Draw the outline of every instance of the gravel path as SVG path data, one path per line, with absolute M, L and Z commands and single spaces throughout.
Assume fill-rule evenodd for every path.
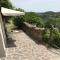
M 10 39 L 8 43 L 8 48 L 6 48 L 6 54 L 7 52 L 6 56 L 7 55 L 5 59 L 6 60 L 60 60 L 60 57 L 55 54 L 54 54 L 51 52 L 44 46 L 40 44 L 39 45 L 37 44 L 28 36 L 22 31 L 18 31 L 20 32 L 13 32 L 11 35 L 13 39 L 12 42 Z

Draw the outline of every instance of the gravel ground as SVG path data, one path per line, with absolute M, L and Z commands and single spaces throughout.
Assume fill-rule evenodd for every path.
M 39 45 L 35 42 L 28 36 L 22 31 L 18 31 L 20 32 L 15 32 L 11 33 L 12 41 L 11 39 L 9 40 L 7 45 L 9 46 L 6 48 L 6 55 L 7 55 L 5 59 L 6 60 L 60 60 L 60 57 L 56 54 L 53 53 L 47 49 L 44 45 L 40 44 Z

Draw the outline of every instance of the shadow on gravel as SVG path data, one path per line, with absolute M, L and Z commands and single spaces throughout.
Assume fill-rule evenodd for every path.
M 13 35 L 13 33 L 9 32 L 11 33 L 7 33 L 7 47 L 6 45 L 7 48 L 16 47 L 15 41 L 17 40 L 14 40 Z
M 49 51 L 59 56 L 60 56 L 60 49 L 48 48 Z
M 7 41 L 7 48 L 13 47 L 17 47 L 16 46 L 14 42 L 17 41 L 12 39 L 13 38 L 8 38 Z

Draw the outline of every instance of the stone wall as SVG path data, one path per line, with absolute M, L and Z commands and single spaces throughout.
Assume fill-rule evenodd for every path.
M 22 29 L 32 38 L 39 41 L 42 41 L 42 36 L 44 29 L 45 28 L 38 28 L 32 25 L 25 22 L 24 23 L 22 26 Z
M 1 58 L 6 56 L 5 49 L 6 40 L 4 28 L 2 19 L 1 12 L 0 15 L 0 58 Z

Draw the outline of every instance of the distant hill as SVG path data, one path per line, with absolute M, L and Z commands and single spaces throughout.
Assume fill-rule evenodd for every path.
M 53 15 L 60 16 L 60 12 L 58 12 L 48 11 L 46 12 L 41 12 L 43 13 L 38 12 L 37 14 L 41 16 L 42 15 Z

